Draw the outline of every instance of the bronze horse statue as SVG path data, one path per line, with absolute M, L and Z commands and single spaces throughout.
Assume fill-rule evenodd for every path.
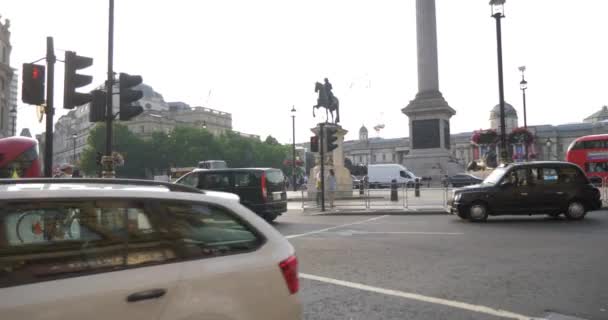
M 319 93 L 317 104 L 313 106 L 313 117 L 315 117 L 315 108 L 319 108 L 323 107 L 326 108 L 326 123 L 329 118 L 329 113 L 331 113 L 332 123 L 336 124 L 340 122 L 339 111 L 339 100 L 332 94 L 326 88 L 322 83 L 316 81 L 315 88 L 315 92 Z M 333 112 L 336 111 L 336 117 L 334 122 L 334 117 Z

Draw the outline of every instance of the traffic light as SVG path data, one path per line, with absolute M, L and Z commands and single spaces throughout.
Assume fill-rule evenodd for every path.
M 89 122 L 102 122 L 106 120 L 106 95 L 104 91 L 100 90 L 94 90 L 91 92 L 92 98 L 91 102 L 89 106 Z
M 319 152 L 319 141 L 318 136 L 312 136 L 310 139 L 310 148 L 311 152 Z
M 22 73 L 22 101 L 27 104 L 36 105 L 42 105 L 45 100 L 44 95 L 45 87 L 44 83 L 45 79 L 45 66 L 28 63 L 24 63 Z
M 326 130 L 326 147 L 327 145 L 326 151 L 328 152 L 332 151 L 338 147 L 338 146 L 337 142 L 338 138 L 336 135 L 338 130 L 334 127 L 326 127 L 325 132 Z
M 88 57 L 78 56 L 75 52 L 69 51 L 65 51 L 65 61 L 64 96 L 64 108 L 71 109 L 91 101 L 92 95 L 88 93 L 82 93 L 74 91 L 78 88 L 90 84 L 92 81 L 92 76 L 88 75 L 83 75 L 76 73 L 79 70 L 88 67 L 92 65 L 93 59 Z
M 122 121 L 127 121 L 140 114 L 143 112 L 143 108 L 138 105 L 131 105 L 135 102 L 143 97 L 143 92 L 140 90 L 134 90 L 133 88 L 138 85 L 142 83 L 142 77 L 138 75 L 131 75 L 124 73 L 120 73 L 119 78 L 120 94 L 120 106 L 119 119 Z

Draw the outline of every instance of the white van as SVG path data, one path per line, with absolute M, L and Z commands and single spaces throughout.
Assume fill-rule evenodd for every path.
M 389 187 L 393 179 L 395 179 L 399 185 L 412 185 L 417 177 L 403 166 L 399 164 L 375 164 L 373 165 L 368 165 L 368 180 L 370 188 L 383 187 Z

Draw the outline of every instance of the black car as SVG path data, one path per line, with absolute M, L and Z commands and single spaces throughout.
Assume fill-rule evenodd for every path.
M 196 169 L 177 180 L 176 183 L 192 186 L 199 189 L 219 191 L 233 193 L 239 196 L 242 204 L 268 221 L 273 221 L 278 216 L 287 210 L 287 198 L 286 193 L 285 178 L 281 170 L 270 168 L 228 168 L 226 169 Z
M 457 187 L 461 187 L 465 186 L 478 184 L 482 182 L 484 180 L 467 173 L 460 173 L 452 176 L 448 177 L 447 181 L 450 186 Z
M 517 215 L 546 214 L 556 217 L 563 213 L 568 219 L 575 220 L 583 219 L 588 211 L 600 209 L 601 205 L 600 192 L 590 182 L 579 167 L 571 163 L 554 161 L 535 162 L 512 164 L 496 168 L 481 184 L 455 189 L 448 202 L 449 213 L 456 214 L 461 218 L 473 221 L 485 221 L 489 215 L 498 215 L 513 214 Z

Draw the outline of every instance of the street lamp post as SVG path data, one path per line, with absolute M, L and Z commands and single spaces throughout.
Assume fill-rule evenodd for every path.
M 527 121 L 526 100 L 526 96 L 527 82 L 525 79 L 524 73 L 526 69 L 526 67 L 524 66 L 520 66 L 519 69 L 521 71 L 522 75 L 522 79 L 520 82 L 520 88 L 522 92 L 523 104 L 524 126 L 524 127 L 527 131 Z M 524 144 L 525 152 L 525 160 L 528 161 L 528 147 L 527 143 Z
M 295 115 L 296 111 L 295 106 L 292 106 L 291 112 L 292 122 L 292 179 L 293 191 L 297 191 L 296 184 L 296 158 L 295 137 Z
M 77 136 L 75 133 L 72 135 L 73 141 L 73 164 L 76 165 L 76 142 Z
M 506 136 L 505 113 L 504 91 L 503 78 L 502 46 L 501 23 L 501 19 L 505 17 L 504 12 L 504 6 L 505 0 L 491 0 L 489 4 L 491 5 L 491 15 L 496 21 L 497 45 L 498 72 L 499 88 L 500 122 L 500 156 L 502 163 L 508 163 L 507 145 Z

